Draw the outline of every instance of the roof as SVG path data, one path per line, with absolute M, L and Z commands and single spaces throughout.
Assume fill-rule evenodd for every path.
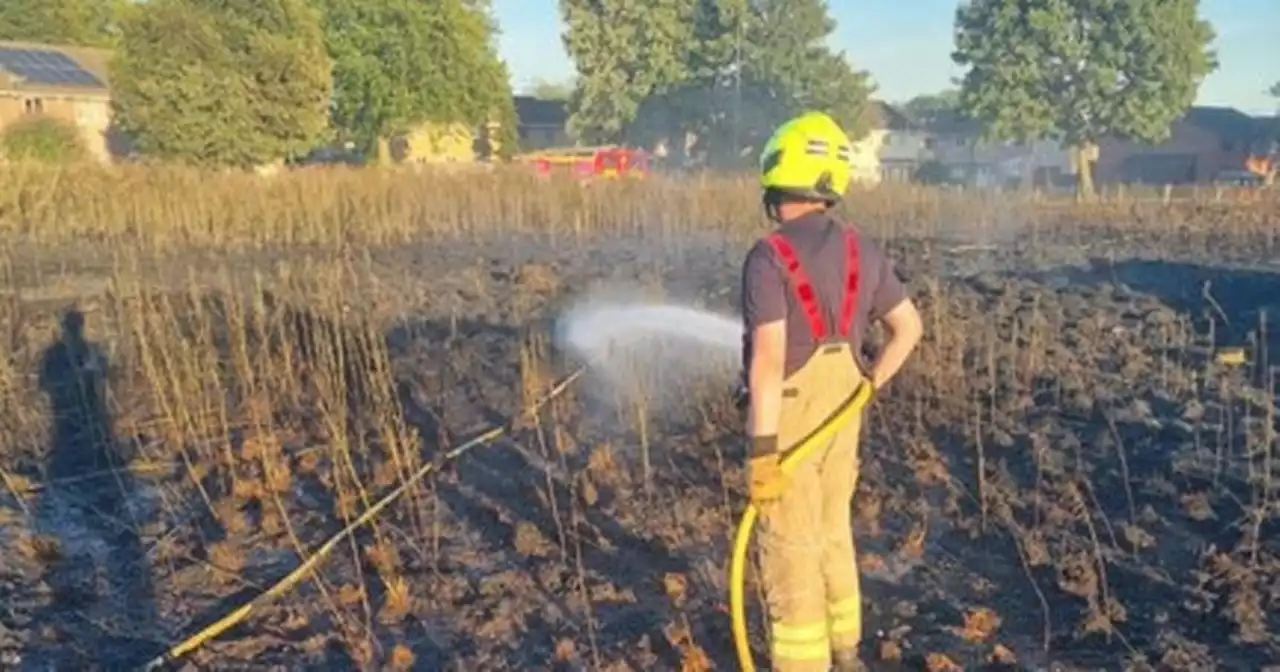
M 1261 116 L 1255 118 L 1261 135 L 1265 139 L 1269 139 L 1275 141 L 1280 141 L 1280 115 L 1273 115 L 1271 116 Z
M 1189 109 L 1182 118 L 1183 122 L 1209 132 L 1224 140 L 1248 142 L 1257 138 L 1263 133 L 1263 125 L 1261 121 L 1234 108 L 1222 107 L 1197 106 Z
M 972 136 L 980 135 L 983 131 L 983 127 L 981 123 L 964 115 L 957 110 L 940 111 L 935 114 L 928 125 L 929 130 L 937 134 L 949 135 Z
M 110 95 L 109 64 L 112 52 L 104 49 L 12 41 L 0 41 L 0 90 L 18 91 L 38 93 Z M 59 76 L 40 81 L 42 73 L 55 73 Z M 32 62 L 33 54 L 40 62 Z
M 867 112 L 871 127 L 879 129 L 900 130 L 908 130 L 913 128 L 917 125 L 906 115 L 895 107 L 883 101 L 877 100 L 870 100 Z
M 515 96 L 514 101 L 517 115 L 520 124 L 528 126 L 563 126 L 567 123 L 569 115 L 566 104 L 561 101 L 544 100 L 529 96 Z

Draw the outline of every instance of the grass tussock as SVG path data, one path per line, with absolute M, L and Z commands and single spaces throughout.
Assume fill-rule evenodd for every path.
M 51 660 L 69 669 L 136 665 L 262 591 L 429 460 L 495 423 L 516 422 L 514 433 L 411 488 L 372 525 L 360 529 L 296 589 L 191 656 L 202 665 L 322 665 L 329 669 L 520 669 L 549 663 L 598 669 L 710 669 L 734 665 L 724 612 L 726 539 L 742 503 L 742 449 L 726 376 L 628 395 L 586 384 L 529 413 L 571 366 L 546 329 L 561 307 L 597 289 L 626 290 L 732 311 L 744 247 L 766 229 L 751 180 L 687 175 L 614 185 L 547 182 L 512 171 L 301 170 L 271 178 L 140 167 L 59 169 L 0 167 L 0 340 L 0 575 L 0 660 Z M 1027 194 L 980 195 L 889 186 L 854 193 L 841 208 L 896 259 L 925 315 L 928 335 L 917 356 L 871 411 L 856 515 L 864 582 L 869 658 L 912 658 L 930 669 L 970 669 L 987 663 L 1189 669 L 1215 664 L 1251 670 L 1280 654 L 1276 616 L 1276 370 L 1271 361 L 1280 273 L 1274 266 L 1280 196 L 1126 192 L 1087 205 Z

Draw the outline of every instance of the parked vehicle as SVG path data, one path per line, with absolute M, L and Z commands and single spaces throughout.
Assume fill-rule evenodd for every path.
M 646 151 L 618 146 L 603 146 L 599 147 L 580 147 L 557 149 L 547 149 L 514 157 L 515 162 L 531 166 L 540 176 L 549 177 L 559 174 L 567 174 L 583 180 L 598 178 L 608 179 L 629 178 L 642 178 L 650 172 L 650 157 Z

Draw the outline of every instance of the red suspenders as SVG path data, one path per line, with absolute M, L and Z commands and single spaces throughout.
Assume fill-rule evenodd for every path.
M 781 233 L 775 233 L 766 239 L 782 261 L 792 281 L 796 295 L 809 323 L 815 342 L 823 342 L 828 335 L 826 322 L 823 317 L 816 293 L 803 268 L 793 246 Z M 857 296 L 860 285 L 860 248 L 858 236 L 852 230 L 844 229 L 847 274 L 838 333 L 841 338 L 849 338 L 857 306 Z

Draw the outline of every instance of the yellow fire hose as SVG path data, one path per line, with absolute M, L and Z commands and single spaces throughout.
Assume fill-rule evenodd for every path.
M 442 454 L 436 459 L 426 464 L 323 544 L 298 567 L 265 591 L 243 605 L 147 663 L 141 670 L 156 670 L 190 653 L 241 623 L 251 614 L 292 589 L 312 571 L 343 541 L 361 527 L 370 523 L 384 510 L 415 484 L 472 449 L 492 441 L 507 433 L 512 426 L 497 426 Z M 534 412 L 560 395 L 587 370 L 584 366 L 560 381 L 542 397 L 526 409 L 526 413 Z
M 735 537 L 730 570 L 730 605 L 733 634 L 740 666 L 743 672 L 755 672 L 747 625 L 745 603 L 745 576 L 747 560 L 747 552 L 759 513 L 755 505 L 749 503 L 741 518 Z M 861 412 L 869 400 L 873 391 L 872 385 L 864 382 L 844 404 L 821 425 L 786 454 L 780 467 L 788 476 L 819 447 L 827 444 Z

